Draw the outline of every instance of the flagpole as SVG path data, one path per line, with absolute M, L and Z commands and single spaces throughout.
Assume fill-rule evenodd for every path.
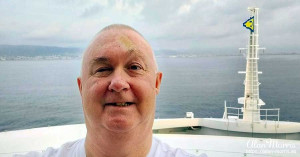
M 244 83 L 245 87 L 244 92 L 244 97 L 239 99 L 239 103 L 243 104 L 244 105 L 243 110 L 243 120 L 248 121 L 252 121 L 252 122 L 261 120 L 260 119 L 260 107 L 265 104 L 259 97 L 259 87 L 260 83 L 258 81 L 258 74 L 262 74 L 258 70 L 258 58 L 259 60 L 258 52 L 259 48 L 258 39 L 258 25 L 259 27 L 258 20 L 258 8 L 250 7 L 248 9 L 250 12 L 250 18 L 246 21 L 243 24 L 243 26 L 250 30 L 248 47 L 247 50 L 247 58 L 246 71 L 242 73 L 246 74 Z

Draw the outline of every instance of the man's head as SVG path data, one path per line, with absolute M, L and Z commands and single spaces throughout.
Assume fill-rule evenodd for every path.
M 153 122 L 155 110 L 155 99 L 159 91 L 162 76 L 162 72 L 157 72 L 157 67 L 152 49 L 146 40 L 136 31 L 130 27 L 125 25 L 112 25 L 105 28 L 98 33 L 88 47 L 83 56 L 81 75 L 77 80 L 82 100 L 87 128 L 90 132 L 105 130 L 118 133 L 131 131 L 136 128 L 151 129 Z

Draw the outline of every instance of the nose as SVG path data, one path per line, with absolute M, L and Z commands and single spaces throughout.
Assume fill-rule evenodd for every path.
M 118 93 L 123 91 L 127 91 L 130 87 L 128 83 L 123 76 L 120 75 L 122 74 L 115 74 L 112 79 L 109 86 L 108 85 L 108 90 L 112 92 L 118 92 Z

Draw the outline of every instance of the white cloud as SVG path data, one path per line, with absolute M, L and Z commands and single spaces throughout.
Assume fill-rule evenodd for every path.
M 52 25 L 46 28 L 44 28 L 33 30 L 23 36 L 24 38 L 33 39 L 39 39 L 37 40 L 42 39 L 50 38 L 56 36 L 57 36 L 61 33 L 62 29 L 58 26 L 56 25 Z
M 162 1 L 156 0 L 149 1 L 145 0 L 107 0 L 103 1 L 93 0 L 71 0 L 59 1 L 61 0 L 36 1 L 32 0 L 22 1 L 15 0 L 5 1 L 0 1 L 0 44 L 27 44 L 34 45 L 39 44 L 43 45 L 70 46 L 77 46 L 84 47 L 99 30 L 108 25 L 114 23 L 121 23 L 131 25 L 139 31 L 154 45 L 154 49 L 188 49 L 192 48 L 199 49 L 203 48 L 212 49 L 225 46 L 235 48 L 243 46 L 247 43 L 247 31 L 242 26 L 242 22 L 250 16 L 247 10 L 247 6 L 258 6 L 260 9 L 260 45 L 266 46 L 269 49 L 277 45 L 287 48 L 300 50 L 299 40 L 300 32 L 299 25 L 300 17 L 298 14 L 300 10 L 300 1 L 285 0 L 287 1 L 275 0 L 271 2 L 266 0 L 253 0 L 249 1 L 233 0 L 189 0 L 185 1 L 179 0 L 166 0 Z
M 196 5 L 197 2 L 198 4 L 198 0 L 190 0 L 188 3 L 184 4 L 179 7 L 178 12 L 179 15 L 184 14 L 186 14 L 190 12 L 192 6 Z
M 81 17 L 85 17 L 94 16 L 101 12 L 102 8 L 102 6 L 98 4 L 94 4 L 96 5 L 93 5 L 84 9 L 84 11 L 81 15 Z
M 194 4 L 198 3 L 199 0 L 191 0 L 191 4 Z
M 102 28 L 106 26 L 110 22 L 109 17 L 100 17 L 102 18 L 92 19 L 87 19 L 75 22 L 70 25 L 66 31 L 65 30 L 67 37 L 68 35 L 70 39 L 71 38 L 83 41 L 88 41 Z
M 178 13 L 179 15 L 189 13 L 191 8 L 191 5 L 189 4 L 184 4 L 181 6 L 180 7 L 178 11 Z
M 141 17 L 141 12 L 142 12 L 144 8 L 144 4 L 143 3 L 139 3 L 135 2 L 131 3 L 131 1 L 117 0 L 115 2 L 114 10 L 119 11 L 119 12 L 128 14 L 132 16 Z

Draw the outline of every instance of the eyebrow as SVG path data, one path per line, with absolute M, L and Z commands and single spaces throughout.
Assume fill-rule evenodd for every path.
M 91 62 L 91 64 L 96 63 L 109 62 L 109 59 L 105 57 L 100 57 L 93 59 Z
M 148 65 L 146 61 L 147 61 L 145 57 L 145 53 L 141 53 L 143 52 L 138 49 L 131 48 L 126 52 L 129 53 L 129 57 L 132 57 L 133 55 L 133 58 L 141 58 L 142 61 L 145 66 L 145 70 L 149 69 L 148 68 Z
M 130 58 L 132 56 L 140 58 L 144 61 L 145 61 L 145 55 L 143 55 L 143 54 L 139 49 L 131 48 L 127 50 L 127 52 L 129 55 Z
M 145 55 L 142 54 L 140 50 L 132 48 L 131 48 L 129 49 L 128 49 L 126 53 L 127 53 L 129 59 L 130 58 L 141 58 L 143 62 L 147 61 L 145 59 Z M 109 64 L 111 60 L 112 59 L 110 59 L 106 57 L 99 57 L 92 59 L 90 62 L 90 67 L 92 67 L 97 64 Z
M 109 62 L 109 58 L 103 57 L 99 57 L 92 59 L 90 62 L 90 66 L 92 67 L 96 64 L 103 64 L 104 62 L 104 64 Z

